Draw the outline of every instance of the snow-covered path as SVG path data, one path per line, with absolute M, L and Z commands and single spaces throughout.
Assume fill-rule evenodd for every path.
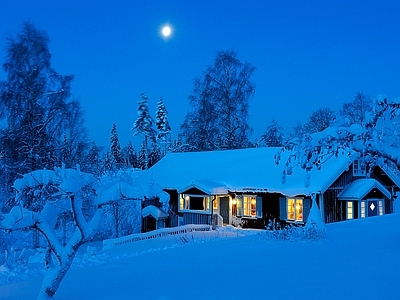
M 289 299 L 297 298 L 302 299 L 397 299 L 400 267 L 400 214 L 394 214 L 380 217 L 328 225 L 328 239 L 316 242 L 296 242 L 267 240 L 259 235 L 248 235 L 236 238 L 203 240 L 195 239 L 195 243 L 168 246 L 158 243 L 159 247 L 152 246 L 142 253 L 138 253 L 139 242 L 132 246 L 132 252 L 138 255 L 83 268 L 70 270 L 54 299 L 215 299 L 272 298 Z M 0 286 L 0 299 L 35 299 L 40 287 L 41 277 L 26 281 Z M 129 251 L 129 247 L 112 249 L 114 255 Z

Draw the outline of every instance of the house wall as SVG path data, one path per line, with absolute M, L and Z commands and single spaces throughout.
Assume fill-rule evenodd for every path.
M 394 182 L 390 179 L 380 167 L 376 167 L 372 173 L 370 177 L 375 179 L 388 189 L 393 195 L 398 191 L 399 191 L 399 187 L 396 186 Z M 392 199 L 387 199 L 385 196 L 385 214 L 392 213 L 394 212 L 393 201 Z
M 339 194 L 342 189 L 334 188 L 330 189 L 329 189 L 323 194 L 324 200 L 324 222 L 327 223 L 342 221 L 346 220 L 346 201 L 340 201 L 337 199 L 337 195 Z
M 281 222 L 280 217 L 279 202 L 279 198 L 282 197 L 282 194 L 274 193 L 268 193 L 264 195 L 263 196 L 263 211 L 264 211 L 263 215 L 265 219 L 265 223 L 267 227 L 270 221 L 276 224 Z
M 380 167 L 375 167 L 373 171 L 370 176 L 371 178 L 375 179 L 379 182 L 384 186 L 390 190 L 391 187 L 395 187 L 397 191 L 398 189 L 393 182 L 385 173 Z
M 184 224 L 206 224 L 211 225 L 211 215 L 209 214 L 190 213 L 185 212 L 183 214 Z
M 323 195 L 324 197 L 324 219 L 325 223 L 330 223 L 334 222 L 343 221 L 347 219 L 346 214 L 346 201 L 342 201 L 338 200 L 337 196 L 347 185 L 356 180 L 364 177 L 357 176 L 353 176 L 353 166 L 351 165 L 347 171 L 343 172 L 339 177 L 327 190 Z M 395 185 L 385 173 L 383 172 L 381 168 L 377 167 L 372 172 L 370 177 L 376 180 L 386 187 L 390 191 Z M 379 191 L 380 199 L 385 198 L 385 214 L 393 212 L 393 201 L 384 197 Z M 359 214 L 357 201 L 356 200 L 353 206 L 355 210 L 354 213 L 355 218 L 357 218 Z M 372 198 L 376 196 L 372 190 L 365 198 Z
M 262 218 L 256 218 L 244 217 L 238 218 L 238 224 L 244 228 L 257 228 L 262 229 L 267 227 L 270 222 L 277 223 L 281 222 L 279 218 L 280 214 L 279 213 L 279 198 L 283 195 L 276 193 L 258 193 L 260 194 L 252 193 L 245 193 L 242 195 L 253 195 L 257 197 L 261 197 L 262 201 Z

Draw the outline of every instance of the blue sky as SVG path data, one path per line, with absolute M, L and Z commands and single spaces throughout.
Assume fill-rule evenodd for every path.
M 192 90 L 194 77 L 201 75 L 207 66 L 212 64 L 216 51 L 234 49 L 240 60 L 249 62 L 257 68 L 252 79 L 256 86 L 256 93 L 250 101 L 250 124 L 254 129 L 251 139 L 259 137 L 274 117 L 289 132 L 298 121 L 304 121 L 310 113 L 321 107 L 340 108 L 343 102 L 353 100 L 357 92 L 361 91 L 374 98 L 379 94 L 386 94 L 389 100 L 399 96 L 400 44 L 400 1 L 284 1 L 226 1 L 198 0 L 184 1 L 100 1 L 0 0 L 0 56 L 4 62 L 6 37 L 19 32 L 23 21 L 30 20 L 40 29 L 47 31 L 51 39 L 52 66 L 61 74 L 74 74 L 75 78 L 72 86 L 73 95 L 82 102 L 90 138 L 99 144 L 108 147 L 112 124 L 116 123 L 122 147 L 131 139 L 137 145 L 140 139 L 132 136 L 131 127 L 136 118 L 137 101 L 143 91 L 149 96 L 150 111 L 155 115 L 157 99 L 162 96 L 167 107 L 172 128 L 176 135 L 189 107 L 188 97 Z M 165 41 L 160 35 L 160 28 L 165 22 L 173 26 L 173 37 Z M 6 79 L 6 75 L 1 69 L 0 80 Z

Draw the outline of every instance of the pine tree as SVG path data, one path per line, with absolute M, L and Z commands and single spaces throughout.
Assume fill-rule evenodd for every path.
M 121 152 L 117 129 L 115 122 L 112 127 L 110 138 L 111 148 L 111 154 L 114 159 L 115 163 L 116 163 L 117 167 L 120 167 L 123 162 L 121 155 Z
M 152 144 L 151 151 L 149 157 L 149 167 L 150 167 L 157 163 L 162 157 L 161 149 L 160 148 L 156 142 L 153 142 Z
M 87 162 L 86 163 L 83 170 L 87 172 L 89 172 L 95 175 L 95 176 L 99 176 L 103 173 L 103 168 L 101 158 L 101 153 L 102 149 L 93 141 L 90 149 L 89 150 L 85 160 Z
M 148 165 L 148 161 L 146 163 L 146 160 L 148 160 L 147 156 L 147 147 L 145 141 L 146 140 L 143 140 L 139 153 L 137 161 L 137 166 L 138 168 L 143 170 L 147 169 Z
M 133 147 L 131 141 L 129 141 L 127 146 L 124 147 L 121 151 L 121 156 L 125 167 L 130 168 L 137 168 L 137 156 L 136 152 Z
M 168 143 L 169 141 L 168 136 L 170 136 L 171 130 L 170 123 L 169 125 L 168 118 L 168 112 L 164 104 L 163 99 L 161 96 L 157 104 L 156 118 L 157 138 L 158 141 L 163 144 L 163 153 L 164 155 L 168 148 Z
M 149 112 L 148 104 L 148 100 L 149 98 L 143 93 L 142 92 L 141 97 L 141 98 L 138 102 L 138 109 L 137 111 L 138 117 L 135 122 L 132 129 L 135 136 L 139 135 L 143 135 L 146 136 L 152 140 L 155 140 L 156 131 L 153 128 L 153 120 Z
M 104 155 L 103 162 L 103 169 L 107 172 L 111 172 L 115 171 L 116 168 L 115 163 L 114 157 L 112 155 L 108 150 Z
M 132 141 L 129 141 L 128 146 L 128 162 L 130 167 L 134 168 L 138 168 L 137 157 L 136 151 L 135 151 L 131 142 Z
M 138 102 L 138 112 L 137 110 L 138 117 L 135 122 L 132 129 L 134 136 L 140 135 L 144 135 L 144 143 L 145 151 L 144 149 L 145 158 L 144 165 L 145 163 L 144 169 L 148 169 L 148 139 L 155 141 L 156 133 L 153 127 L 153 120 L 150 115 L 148 105 L 148 97 L 142 92 L 141 98 Z
M 259 142 L 257 138 L 256 138 L 253 144 L 254 149 L 255 148 L 259 148 Z

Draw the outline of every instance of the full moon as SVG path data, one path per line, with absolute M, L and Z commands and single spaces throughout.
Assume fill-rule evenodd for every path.
M 168 26 L 164 26 L 162 30 L 162 33 L 164 37 L 166 37 L 170 36 L 171 32 L 171 28 Z

